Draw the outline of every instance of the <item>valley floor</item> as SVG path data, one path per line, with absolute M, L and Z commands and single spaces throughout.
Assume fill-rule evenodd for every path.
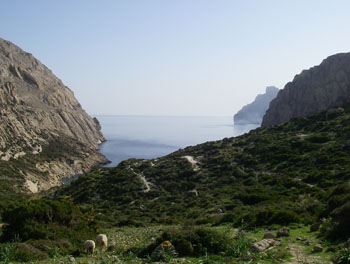
M 73 262 L 66 256 L 60 256 L 59 252 L 50 259 L 42 262 L 38 261 L 32 263 L 48 263 L 57 264 L 70 263 L 93 264 L 140 263 L 196 263 L 200 264 L 213 263 L 253 263 L 268 264 L 277 263 L 298 264 L 315 263 L 322 264 L 331 263 L 332 253 L 327 250 L 331 247 L 327 242 L 321 241 L 317 238 L 318 232 L 311 233 L 308 226 L 300 226 L 302 225 L 291 228 L 289 237 L 283 237 L 278 239 L 281 243 L 277 246 L 262 252 L 254 253 L 250 249 L 245 250 L 243 245 L 244 241 L 238 242 L 232 250 L 232 256 L 226 254 L 226 256 L 216 255 L 209 255 L 201 257 L 185 257 L 169 258 L 165 261 L 152 261 L 151 258 L 142 259 L 137 257 L 135 253 L 139 249 L 144 248 L 158 237 L 166 226 L 160 226 L 137 228 L 129 227 L 117 228 L 106 230 L 109 240 L 109 247 L 108 251 L 102 252 L 97 251 L 95 255 L 91 257 L 84 254 L 80 257 L 75 257 Z M 254 231 L 242 233 L 245 241 L 260 241 L 268 230 L 261 229 Z M 233 237 L 237 237 L 239 231 L 228 226 L 222 226 L 218 227 L 214 227 L 217 231 L 226 233 Z M 323 252 L 317 253 L 312 253 L 312 249 L 317 244 L 321 244 L 323 248 Z

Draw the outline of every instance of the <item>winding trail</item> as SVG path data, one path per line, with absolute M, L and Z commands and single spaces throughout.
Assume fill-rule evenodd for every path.
M 128 167 L 133 173 L 139 177 L 144 184 L 146 188 L 146 189 L 142 191 L 146 193 L 149 192 L 151 189 L 151 187 L 149 187 L 153 184 L 151 182 L 147 181 L 147 180 L 143 174 L 136 173 L 133 168 L 131 168 L 130 164 Z
M 302 264 L 306 263 L 324 264 L 329 264 L 332 262 L 328 261 L 325 261 L 321 260 L 319 256 L 315 256 L 309 255 L 305 252 L 307 250 L 302 246 L 294 243 L 289 245 L 290 251 L 292 255 L 292 256 L 291 260 L 286 264 Z
M 197 165 L 198 161 L 197 161 L 191 156 L 182 156 L 182 158 L 186 159 L 190 164 L 191 162 L 192 167 L 194 171 L 199 171 L 200 169 L 201 168 Z

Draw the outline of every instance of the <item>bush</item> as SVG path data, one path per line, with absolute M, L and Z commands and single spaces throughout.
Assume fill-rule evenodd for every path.
M 187 227 L 189 228 L 176 229 L 178 228 L 169 229 L 163 232 L 161 236 L 153 243 L 143 250 L 139 255 L 140 257 L 144 257 L 151 254 L 163 241 L 169 240 L 174 246 L 176 250 L 180 256 L 202 256 L 206 254 L 206 253 L 217 254 L 220 252 L 225 252 L 230 244 L 230 239 L 226 235 L 219 232 L 213 229 L 208 228 L 204 227 Z
M 292 223 L 297 223 L 301 222 L 301 217 L 293 211 L 280 209 L 272 209 L 268 208 L 270 209 L 261 210 L 256 212 L 250 213 L 244 217 L 245 221 L 245 222 L 248 227 L 249 228 L 263 226 L 269 226 L 275 224 L 282 225 L 286 225 Z M 240 224 L 242 223 L 238 223 L 236 224 Z
M 16 252 L 16 260 L 18 261 L 25 262 L 37 260 L 43 260 L 48 258 L 50 256 L 49 255 L 41 251 L 29 244 L 25 243 L 16 243 L 15 245 L 17 249 Z
M 349 264 L 350 262 L 350 249 L 346 248 L 343 248 L 337 252 L 333 263 L 338 264 Z
M 350 218 L 350 202 L 347 202 L 342 206 L 332 211 L 331 215 L 332 219 L 329 232 L 328 233 L 328 237 L 335 240 L 344 239 L 348 238 L 350 235 L 350 224 L 349 226 Z
M 225 223 L 232 223 L 232 224 L 237 221 L 237 215 L 232 212 L 227 212 L 229 213 L 226 213 L 214 224 L 219 225 Z
M 82 241 L 95 236 L 96 224 L 91 217 L 89 221 L 87 216 L 83 214 L 79 208 L 67 202 L 46 200 L 33 200 L 10 205 L 5 209 L 2 217 L 4 222 L 8 224 L 4 227 L 1 239 L 5 242 L 11 241 L 15 238 L 19 238 L 23 242 L 30 240 L 31 244 L 35 244 L 34 240 L 58 241 L 51 246 L 61 248 L 67 251 L 71 251 L 81 246 Z M 71 248 L 70 243 L 75 246 Z M 25 251 L 23 254 L 24 259 Z M 48 252 L 48 249 L 44 251 Z M 66 243 L 61 242 L 66 241 Z
M 227 255 L 237 258 L 243 257 L 247 255 L 250 249 L 250 245 L 252 244 L 252 241 L 249 239 L 240 231 L 235 237 L 232 242 L 229 246 L 228 248 Z
M 15 246 L 9 243 L 5 244 L 0 245 L 0 263 L 2 263 L 6 264 L 11 262 L 11 261 L 15 260 L 16 253 L 16 249 Z

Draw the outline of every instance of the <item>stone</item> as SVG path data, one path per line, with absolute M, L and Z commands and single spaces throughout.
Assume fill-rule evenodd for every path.
M 255 124 L 260 125 L 262 121 L 262 119 L 265 113 L 269 106 L 269 104 L 277 95 L 279 91 L 279 89 L 273 86 L 268 86 L 270 87 L 267 87 L 265 92 L 266 93 L 257 95 L 254 101 L 251 103 L 245 106 L 235 114 L 233 118 L 234 120 L 234 125 L 238 125 Z
M 76 153 L 67 152 L 61 153 L 57 152 L 50 162 L 37 164 L 32 164 L 29 174 L 25 168 L 12 175 L 12 179 L 15 183 L 12 188 L 17 191 L 32 193 L 42 191 L 61 184 L 64 179 L 85 174 L 95 167 L 108 161 L 104 156 L 97 152 L 99 146 L 105 139 L 101 131 L 101 127 L 97 120 L 90 117 L 81 106 L 70 89 L 63 84 L 50 70 L 31 55 L 10 42 L 0 38 L 0 99 L 1 111 L 0 134 L 0 160 L 8 162 L 10 167 L 13 158 L 21 161 L 26 154 L 37 155 L 47 148 L 57 148 L 53 146 L 48 146 L 54 143 L 68 149 L 74 148 Z M 13 143 L 20 139 L 20 144 Z
M 290 232 L 289 228 L 285 227 L 280 228 L 277 232 L 277 236 L 278 238 L 281 237 L 287 237 L 289 236 L 289 232 Z
M 320 227 L 320 223 L 315 223 L 311 225 L 310 228 L 310 232 L 314 232 L 318 231 L 319 227 Z
M 274 240 L 275 239 L 263 239 L 262 241 L 256 242 L 251 245 L 251 250 L 255 252 L 260 252 L 264 251 L 269 248 L 270 248 L 279 244 L 279 242 Z
M 263 237 L 265 239 L 274 239 L 275 238 L 275 234 L 274 236 L 273 232 L 269 231 L 270 232 L 266 232 Z
M 187 197 L 198 197 L 198 191 L 194 189 L 195 190 L 188 191 L 187 193 Z
M 264 116 L 261 127 L 265 127 L 289 121 L 291 118 L 299 116 L 307 116 L 325 110 L 331 109 L 328 114 L 335 114 L 343 110 L 337 107 L 350 102 L 350 93 L 348 88 L 350 85 L 350 53 L 340 53 L 328 57 L 319 65 L 303 71 L 294 77 L 292 81 L 287 83 L 283 89 L 278 94 L 270 103 L 269 107 Z
M 71 262 L 75 262 L 75 258 L 71 255 L 68 256 L 68 261 Z
M 323 251 L 323 247 L 319 244 L 318 244 L 314 246 L 312 250 L 312 253 L 322 252 Z

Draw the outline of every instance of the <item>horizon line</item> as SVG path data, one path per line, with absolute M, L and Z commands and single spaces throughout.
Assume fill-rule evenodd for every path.
M 90 114 L 89 112 L 89 115 L 93 117 L 100 116 L 108 116 L 113 117 L 111 116 L 126 117 L 232 117 L 233 119 L 233 115 L 154 115 L 136 114 Z

